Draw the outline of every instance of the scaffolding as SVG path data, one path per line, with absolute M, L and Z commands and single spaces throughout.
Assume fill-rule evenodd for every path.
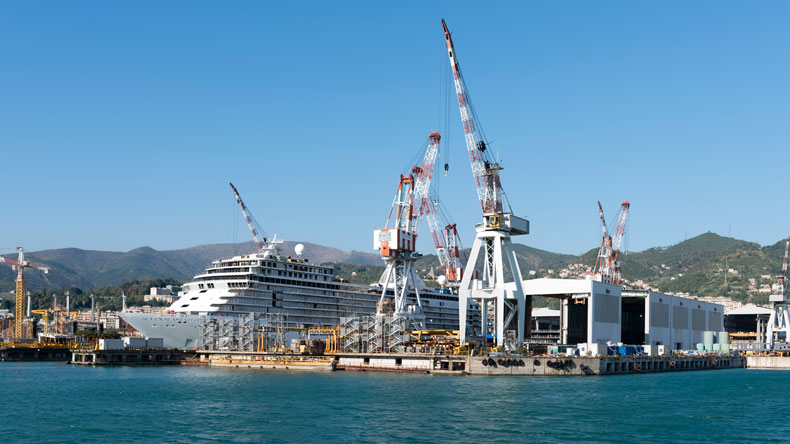
M 199 349 L 211 351 L 241 351 L 282 353 L 288 351 L 288 340 L 297 337 L 303 337 L 305 333 L 305 328 L 287 321 L 286 316 L 280 313 L 265 314 L 257 316 L 251 313 L 247 315 L 219 317 L 215 316 L 205 317 L 201 320 L 200 326 Z
M 409 319 L 403 316 L 379 314 L 375 316 L 358 316 L 341 318 L 338 335 L 341 352 L 358 353 L 389 352 L 401 352 L 410 339 L 410 335 L 408 331 Z
M 257 342 L 256 339 L 256 322 L 253 314 L 236 317 L 207 317 L 201 320 L 200 331 L 200 339 L 199 348 L 205 350 L 242 351 L 255 351 Z

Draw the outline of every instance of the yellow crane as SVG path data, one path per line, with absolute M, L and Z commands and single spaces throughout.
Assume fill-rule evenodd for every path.
M 24 269 L 29 268 L 40 270 L 45 273 L 49 273 L 49 267 L 33 264 L 24 259 L 23 247 L 17 247 L 18 255 L 18 260 L 9 259 L 0 256 L 0 262 L 8 264 L 18 271 L 18 275 L 16 280 L 15 307 L 14 338 L 22 338 L 23 334 L 23 325 L 22 321 L 25 315 L 25 292 Z

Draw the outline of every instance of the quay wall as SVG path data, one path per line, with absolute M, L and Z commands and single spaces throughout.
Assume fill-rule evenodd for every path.
M 762 369 L 790 369 L 790 357 L 780 356 L 746 356 L 747 364 L 747 368 Z

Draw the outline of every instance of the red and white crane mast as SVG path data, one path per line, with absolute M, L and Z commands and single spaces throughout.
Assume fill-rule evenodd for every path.
M 610 265 L 612 268 L 612 283 L 616 285 L 622 285 L 622 278 L 619 257 L 623 244 L 628 216 L 630 209 L 630 203 L 627 201 L 622 202 L 620 211 L 617 220 L 611 242 L 610 249 L 611 258 Z
M 460 342 L 465 344 L 467 332 L 467 308 L 470 300 L 478 301 L 481 307 L 482 323 L 481 338 L 487 338 L 489 303 L 495 303 L 495 336 L 497 345 L 504 345 L 505 329 L 512 329 L 514 324 L 517 331 L 517 345 L 521 344 L 529 333 L 528 313 L 531 309 L 531 300 L 526 298 L 523 290 L 521 273 L 509 236 L 529 233 L 529 223 L 527 219 L 515 217 L 509 207 L 505 210 L 503 203 L 506 197 L 502 188 L 499 175 L 502 168 L 490 153 L 480 124 L 473 107 L 464 81 L 451 35 L 443 19 L 442 25 L 456 92 L 468 155 L 484 221 L 478 226 L 476 236 L 459 290 L 459 306 Z M 478 258 L 482 258 L 482 279 L 472 279 Z M 510 276 L 506 282 L 505 275 Z M 507 265 L 509 273 L 505 273 Z
M 456 56 L 451 36 L 444 20 L 442 20 L 443 27 L 456 91 L 466 144 L 476 188 L 482 211 L 484 215 L 503 213 L 502 197 L 503 193 L 498 172 L 502 169 L 488 151 L 486 142 L 482 136 L 481 127 L 472 107 Z
M 441 137 L 438 132 L 432 132 L 429 136 L 429 142 L 423 160 L 421 164 L 412 168 L 412 171 L 416 179 L 414 192 L 416 205 L 419 209 L 415 216 L 414 228 L 413 230 L 416 237 L 419 233 L 421 220 L 421 216 L 430 210 L 426 207 L 431 203 L 429 192 L 435 164 L 439 154 L 439 148 Z

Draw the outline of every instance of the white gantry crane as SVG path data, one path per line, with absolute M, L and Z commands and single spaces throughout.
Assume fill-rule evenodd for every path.
M 419 280 L 414 269 L 414 262 L 421 256 L 416 250 L 416 243 L 423 214 L 427 213 L 432 206 L 429 191 L 435 163 L 439 150 L 440 136 L 436 131 L 430 134 L 427 148 L 421 164 L 414 166 L 408 176 L 401 175 L 396 194 L 384 229 L 374 229 L 374 250 L 378 250 L 386 266 L 380 281 L 382 288 L 380 307 L 385 306 L 390 290 L 393 295 L 393 316 L 406 318 L 418 328 L 424 328 L 424 319 L 418 285 Z M 414 291 L 416 304 L 408 304 L 409 289 Z
M 476 236 L 459 289 L 460 342 L 465 344 L 467 331 L 467 309 L 469 300 L 479 301 L 482 308 L 482 335 L 484 342 L 487 338 L 489 302 L 495 303 L 494 314 L 496 345 L 504 345 L 505 329 L 512 329 L 514 322 L 517 335 L 516 340 L 519 345 L 525 341 L 525 331 L 529 328 L 528 319 L 531 303 L 524 294 L 520 269 L 511 242 L 511 236 L 529 234 L 529 223 L 527 219 L 515 216 L 508 203 L 506 209 L 503 204 L 507 199 L 501 185 L 499 173 L 502 168 L 489 150 L 478 119 L 471 104 L 458 62 L 452 39 L 446 24 L 442 19 L 443 28 L 457 96 L 467 149 L 483 217 L 483 223 L 478 225 Z M 479 277 L 475 273 L 476 264 L 482 259 L 482 272 Z
M 785 290 L 785 283 L 788 266 L 788 251 L 790 248 L 790 236 L 786 242 L 783 263 L 780 274 L 777 277 L 777 283 L 773 288 L 773 293 L 769 296 L 769 300 L 772 304 L 772 311 L 768 322 L 766 344 L 769 349 L 773 349 L 776 342 L 779 340 L 786 342 L 790 341 L 790 314 L 788 310 L 788 303 Z
M 24 259 L 23 247 L 17 247 L 18 255 L 18 260 L 8 259 L 0 256 L 0 263 L 5 263 L 11 265 L 18 273 L 16 281 L 15 302 L 14 338 L 23 338 L 23 321 L 26 312 L 25 307 L 25 298 L 26 296 L 24 274 L 24 269 L 29 268 L 43 271 L 46 275 L 50 271 L 48 267 L 40 265 L 33 264 Z
M 270 241 L 265 235 L 262 239 L 259 233 L 260 229 L 259 225 L 252 216 L 244 203 L 236 187 L 231 182 L 229 184 L 234 193 L 236 200 L 240 207 L 248 227 L 252 235 L 255 244 L 259 252 L 263 254 L 266 257 L 277 254 L 278 249 L 277 245 L 283 242 L 278 240 L 276 233 Z
M 630 207 L 630 203 L 626 201 L 622 203 L 613 235 L 609 235 L 602 207 L 600 202 L 598 202 L 599 213 L 602 225 L 603 237 L 594 268 L 592 273 L 592 277 L 602 282 L 617 285 L 622 285 L 622 278 L 619 259 L 620 252 L 622 248 L 627 220 Z

